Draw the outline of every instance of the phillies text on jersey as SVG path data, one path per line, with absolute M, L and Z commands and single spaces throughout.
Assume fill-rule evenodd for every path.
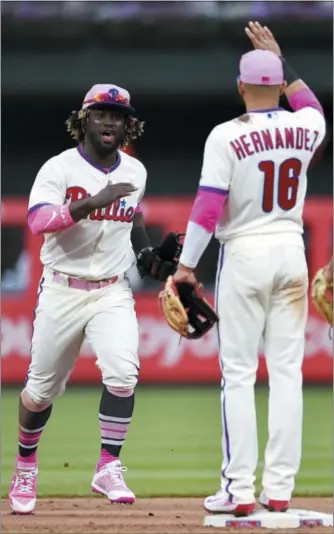
M 131 241 L 132 224 L 135 211 L 145 191 L 147 172 L 141 162 L 126 153 L 118 152 L 117 162 L 108 172 L 88 161 L 76 147 L 65 151 L 47 161 L 39 171 L 32 188 L 29 200 L 29 211 L 40 204 L 50 204 L 61 205 L 95 195 L 110 182 L 114 184 L 124 182 L 133 183 L 138 189 L 129 196 L 114 202 L 111 206 L 91 212 L 86 219 L 81 220 L 74 225 L 60 232 L 45 234 L 41 254 L 42 263 L 56 271 L 72 276 L 92 280 L 99 280 L 122 274 L 130 268 L 135 259 Z

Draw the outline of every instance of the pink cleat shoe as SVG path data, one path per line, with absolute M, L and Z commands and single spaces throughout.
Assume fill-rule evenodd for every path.
M 92 482 L 92 488 L 93 492 L 105 495 L 107 496 L 111 503 L 121 503 L 130 504 L 134 503 L 136 499 L 134 493 L 127 487 L 122 474 L 127 471 L 126 467 L 122 466 L 120 460 L 115 460 L 106 464 L 98 463 L 96 469 Z
M 13 477 L 9 493 L 9 500 L 11 508 L 16 514 L 27 515 L 32 513 L 35 508 L 36 504 L 37 483 L 38 469 L 36 462 L 30 463 L 17 460 Z

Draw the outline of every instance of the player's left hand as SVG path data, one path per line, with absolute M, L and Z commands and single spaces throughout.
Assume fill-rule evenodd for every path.
M 245 32 L 248 37 L 252 43 L 255 49 L 269 50 L 279 56 L 281 56 L 281 50 L 274 36 L 270 30 L 266 27 L 262 27 L 259 22 L 255 22 L 249 21 L 249 27 L 245 27 Z
M 169 276 L 174 275 L 177 268 L 178 262 L 182 250 L 181 237 L 184 235 L 173 232 L 170 232 L 159 246 L 154 248 L 150 247 L 147 247 L 140 251 L 137 258 L 137 267 L 141 277 L 148 276 L 158 281 L 165 282 Z
M 153 279 L 159 281 L 163 282 L 167 280 L 168 276 L 174 274 L 176 267 L 176 263 L 172 261 L 166 260 L 162 260 L 160 256 L 156 252 L 156 250 L 151 247 L 146 247 L 139 252 L 137 259 L 137 266 L 139 273 L 141 277 L 148 276 Z

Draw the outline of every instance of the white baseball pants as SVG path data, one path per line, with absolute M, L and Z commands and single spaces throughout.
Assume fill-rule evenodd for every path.
M 257 427 L 254 392 L 258 362 L 258 351 L 262 338 L 269 377 L 270 394 L 269 399 L 268 441 L 265 453 L 265 463 L 263 477 L 263 488 L 268 499 L 289 500 L 294 488 L 294 480 L 300 464 L 302 441 L 302 365 L 304 353 L 305 333 L 308 305 L 307 299 L 308 275 L 303 243 L 301 236 L 292 234 L 276 235 L 271 234 L 237 239 L 221 246 L 216 289 L 216 301 L 220 319 L 219 328 L 220 361 L 223 375 L 221 394 L 223 434 L 223 457 L 221 485 L 227 496 L 237 503 L 254 503 L 254 486 L 258 455 Z
M 51 402 L 64 392 L 69 377 L 79 353 L 85 336 L 97 358 L 97 365 L 101 371 L 103 383 L 108 386 L 120 388 L 132 388 L 136 386 L 139 368 L 138 351 L 138 326 L 132 293 L 129 283 L 123 276 L 115 283 L 104 288 L 90 291 L 68 287 L 65 280 L 63 286 L 55 282 L 51 271 L 45 268 L 41 279 L 32 337 L 31 360 L 25 389 L 33 401 L 39 404 Z

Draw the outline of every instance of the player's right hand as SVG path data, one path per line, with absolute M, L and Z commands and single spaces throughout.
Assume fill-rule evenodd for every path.
M 249 21 L 249 27 L 245 27 L 245 32 L 248 37 L 252 43 L 255 49 L 259 49 L 268 50 L 274 53 L 279 56 L 281 56 L 281 50 L 275 38 L 270 30 L 266 27 L 262 27 L 259 22 L 255 22 Z
M 129 196 L 139 188 L 130 183 L 124 183 L 110 184 L 110 183 L 105 187 L 96 195 L 91 198 L 94 209 L 107 207 L 118 199 L 123 198 Z

